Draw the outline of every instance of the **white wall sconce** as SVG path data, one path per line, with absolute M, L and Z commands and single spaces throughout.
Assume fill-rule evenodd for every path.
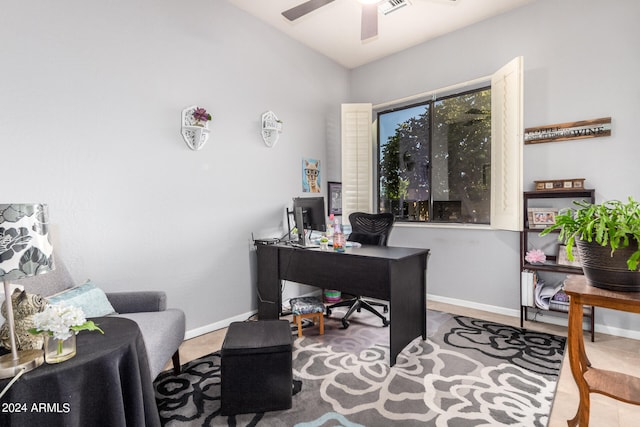
M 282 121 L 278 119 L 276 115 L 272 111 L 268 111 L 262 114 L 262 137 L 265 143 L 269 147 L 273 147 L 277 142 L 282 131 Z
M 209 136 L 209 123 L 212 117 L 204 108 L 201 108 L 194 105 L 186 108 L 182 112 L 181 133 L 185 142 L 189 148 L 196 151 L 201 149 L 207 141 Z

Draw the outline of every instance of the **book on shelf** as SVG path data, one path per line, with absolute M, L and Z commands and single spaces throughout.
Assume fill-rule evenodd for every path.
M 537 274 L 535 271 L 525 269 L 521 273 L 521 305 L 523 306 L 534 307 L 534 297 L 535 287 L 538 281 Z
M 535 289 L 535 301 L 536 307 L 546 310 L 550 309 L 550 304 L 552 299 L 558 292 L 562 290 L 563 284 L 562 282 L 555 284 L 550 284 L 544 283 L 540 281 Z
M 569 312 L 569 296 L 563 291 L 565 290 L 561 290 L 550 300 L 550 310 L 565 312 Z M 592 312 L 593 306 L 583 306 L 584 314 L 588 316 L 592 316 Z
M 549 309 L 551 310 L 564 311 L 569 312 L 569 296 L 561 289 L 557 294 L 553 296 L 549 302 Z M 559 299 L 558 296 L 562 296 Z
M 569 311 L 569 304 L 568 302 L 564 302 L 551 300 L 550 304 L 549 305 L 549 309 L 552 310 L 567 312 Z
M 550 301 L 549 306 L 550 309 L 559 311 L 568 312 L 569 310 L 569 296 L 565 293 L 563 289 L 561 289 L 555 294 L 554 294 Z
M 552 298 L 552 301 L 565 303 L 568 304 L 570 299 L 570 298 L 566 293 L 562 287 Z

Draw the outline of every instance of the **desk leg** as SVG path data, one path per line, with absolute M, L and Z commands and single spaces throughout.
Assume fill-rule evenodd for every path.
M 422 269 L 421 286 L 420 296 L 422 303 L 421 311 L 422 313 L 421 325 L 422 325 L 422 339 L 424 342 L 427 338 L 427 307 L 426 292 L 427 288 L 426 279 L 427 275 L 426 274 L 426 269 Z M 426 266 L 426 260 L 425 262 L 425 268 Z
M 572 374 L 579 390 L 580 402 L 576 414 L 573 419 L 567 421 L 569 427 L 574 427 L 578 425 L 582 427 L 587 427 L 589 422 L 590 402 L 590 396 L 589 387 L 584 378 L 584 374 L 588 368 L 589 364 L 585 351 L 582 325 L 583 321 L 583 306 L 572 298 L 570 305 L 568 328 L 568 344 L 569 358 Z
M 390 276 L 390 366 L 394 366 L 398 354 L 412 341 L 420 335 L 424 341 L 426 337 L 426 322 L 425 259 L 421 256 L 415 256 L 403 260 L 391 263 L 389 272 Z
M 269 319 L 278 319 L 281 311 L 281 301 L 279 273 L 279 251 L 277 246 L 273 245 L 257 245 L 257 269 L 258 319 L 262 320 Z

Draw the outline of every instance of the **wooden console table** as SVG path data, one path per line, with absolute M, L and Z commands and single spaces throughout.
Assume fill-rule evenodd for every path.
M 568 420 L 568 425 L 572 427 L 576 426 L 587 427 L 589 423 L 590 401 L 590 393 L 599 393 L 630 404 L 640 405 L 640 378 L 617 372 L 592 367 L 585 353 L 583 333 L 583 306 L 588 305 L 635 313 L 640 313 L 640 292 L 618 292 L 597 288 L 590 285 L 584 276 L 569 276 L 565 282 L 564 289 L 570 298 L 568 337 L 568 348 L 570 365 L 573 376 L 579 390 L 580 400 L 577 412 L 573 419 Z

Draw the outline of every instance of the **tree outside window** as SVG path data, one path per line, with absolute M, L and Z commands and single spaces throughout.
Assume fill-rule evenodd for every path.
M 479 223 L 488 224 L 490 220 L 491 118 L 491 92 L 488 87 L 447 97 L 441 99 L 378 114 L 379 180 L 379 211 L 392 212 L 398 221 Z

